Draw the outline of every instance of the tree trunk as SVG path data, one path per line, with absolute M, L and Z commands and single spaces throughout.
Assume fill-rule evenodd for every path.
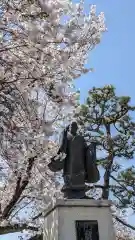
M 105 126 L 107 134 L 107 139 L 109 148 L 108 153 L 109 153 L 108 156 L 108 163 L 106 167 L 106 170 L 104 176 L 104 186 L 102 194 L 102 198 L 104 199 L 108 199 L 109 197 L 109 192 L 110 178 L 111 170 L 113 162 L 113 149 L 111 135 L 110 128 L 110 124 L 106 124 Z

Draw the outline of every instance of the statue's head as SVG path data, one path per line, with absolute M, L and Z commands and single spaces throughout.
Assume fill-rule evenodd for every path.
M 76 135 L 78 128 L 77 123 L 76 122 L 72 122 L 71 125 L 71 133 L 72 135 Z

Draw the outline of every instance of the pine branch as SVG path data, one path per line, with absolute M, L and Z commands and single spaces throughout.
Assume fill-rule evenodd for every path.
M 113 176 L 111 174 L 110 177 L 120 185 L 123 189 L 124 190 L 128 192 L 129 192 L 129 190 L 125 187 L 127 186 L 120 184 L 122 183 Z M 133 191 L 132 190 L 132 195 L 135 196 L 135 192 Z M 130 191 L 131 192 L 131 189 Z
M 96 188 L 106 189 L 110 188 L 108 189 L 113 188 L 117 188 L 119 187 L 115 185 L 111 185 L 107 186 L 96 184 L 98 185 L 91 186 L 87 186 L 87 188 L 88 190 Z

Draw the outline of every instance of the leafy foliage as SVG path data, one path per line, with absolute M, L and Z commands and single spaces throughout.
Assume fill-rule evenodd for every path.
M 79 124 L 80 124 L 82 133 L 84 134 L 88 142 L 92 141 L 96 141 L 98 145 L 98 157 L 97 162 L 104 170 L 104 176 L 102 188 L 103 189 L 102 194 L 102 199 L 108 199 L 112 191 L 114 203 L 118 209 L 116 210 L 121 209 L 122 213 L 128 208 L 132 208 L 133 212 L 135 209 L 135 168 L 130 163 L 129 159 L 133 159 L 135 150 L 135 123 L 132 119 L 131 115 L 132 116 L 135 110 L 135 107 L 130 105 L 130 97 L 126 96 L 117 96 L 115 92 L 115 88 L 111 85 L 107 85 L 102 88 L 94 88 L 88 91 L 88 97 L 86 103 L 82 105 L 79 105 L 75 112 L 75 116 Z M 129 168 L 125 169 L 122 168 L 122 164 L 125 159 L 129 161 Z M 117 218 L 121 223 L 123 223 L 121 219 Z M 131 227 L 131 228 L 135 230 L 135 227 Z M 127 224 L 124 221 L 123 224 Z M 131 225 L 125 225 L 128 227 Z

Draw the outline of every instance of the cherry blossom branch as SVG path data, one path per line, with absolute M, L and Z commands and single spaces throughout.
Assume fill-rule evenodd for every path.
M 116 216 L 113 216 L 116 220 L 125 226 L 135 231 L 135 227 L 129 224 L 120 218 Z
M 5 208 L 2 214 L 2 218 L 4 219 L 8 218 L 11 213 L 13 210 L 15 206 L 15 205 L 21 196 L 21 195 L 25 189 L 29 182 L 30 177 L 31 175 L 31 171 L 34 163 L 35 157 L 31 158 L 29 158 L 28 161 L 28 166 L 26 172 L 27 176 L 22 180 L 22 177 L 20 176 L 18 177 L 16 185 L 15 191 L 12 197 L 12 198 L 9 203 Z
M 0 52 L 2 52 L 14 49 L 16 48 L 25 47 L 28 45 L 26 44 L 21 44 L 23 45 L 19 45 L 8 47 L 2 48 L 1 47 Z
M 0 226 L 0 235 L 3 235 L 9 233 L 20 232 L 24 230 L 38 231 L 39 230 L 38 227 L 30 226 L 26 224 L 18 225 L 20 224 L 13 224 L 15 225 Z
M 29 238 L 28 240 L 42 240 L 43 239 L 43 235 L 36 235 L 34 236 Z
M 42 216 L 42 212 L 39 213 L 39 214 L 32 218 L 33 221 L 37 219 Z

